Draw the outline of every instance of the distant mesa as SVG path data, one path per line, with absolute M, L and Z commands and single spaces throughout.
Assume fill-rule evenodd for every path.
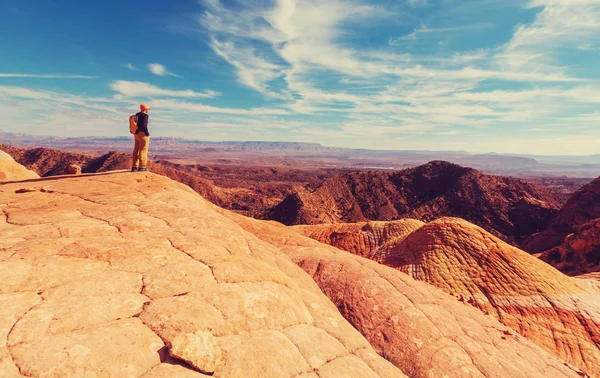
M 531 253 L 537 253 L 544 252 L 560 245 L 564 242 L 566 236 L 576 231 L 578 227 L 583 225 L 588 222 L 600 218 L 600 177 L 590 183 L 577 190 L 568 200 L 552 220 L 548 227 L 541 232 L 530 237 L 523 243 L 522 248 Z
M 39 178 L 38 174 L 26 168 L 20 164 L 15 161 L 9 154 L 1 150 L 0 151 L 0 182 L 7 181 L 15 181 L 31 179 Z
M 402 218 L 412 218 L 427 222 L 445 216 L 460 217 L 480 226 L 506 241 L 518 243 L 528 236 L 546 228 L 552 218 L 560 208 L 560 200 L 553 195 L 534 185 L 515 179 L 484 174 L 472 168 L 466 168 L 443 161 L 434 161 L 418 167 L 392 172 L 358 172 L 341 174 L 326 180 L 315 190 L 302 190 L 290 195 L 266 213 L 265 217 L 289 225 L 396 220 Z

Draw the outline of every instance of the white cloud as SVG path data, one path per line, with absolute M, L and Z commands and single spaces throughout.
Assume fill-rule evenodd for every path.
M 250 48 L 241 49 L 234 46 L 233 42 L 220 42 L 213 38 L 211 42 L 211 47 L 215 53 L 236 68 L 237 75 L 239 82 L 265 95 L 272 97 L 278 97 L 281 95 L 267 88 L 268 83 L 282 76 L 281 67 L 278 66 L 264 59 L 257 55 L 255 50 Z
M 165 66 L 162 65 L 158 63 L 151 63 L 147 65 L 149 71 L 154 74 L 158 76 L 170 76 L 179 77 L 179 76 L 175 74 L 168 71 Z
M 154 100 L 152 103 L 153 109 L 160 109 L 163 111 L 173 111 L 181 113 L 183 112 L 196 113 L 211 113 L 220 114 L 243 115 L 282 115 L 289 114 L 289 111 L 283 109 L 271 108 L 242 109 L 240 108 L 224 108 L 189 102 L 174 100 Z
M 138 68 L 131 63 L 129 63 L 125 65 L 125 67 L 132 71 L 138 71 Z
M 452 27 L 432 28 L 422 23 L 420 27 L 413 29 L 412 33 L 407 35 L 395 38 L 389 38 L 388 44 L 392 46 L 397 46 L 403 41 L 416 40 L 421 35 L 443 34 L 452 32 L 467 31 L 479 31 L 484 29 L 491 28 L 493 25 L 489 23 L 479 23 L 473 24 L 463 25 Z
M 10 73 L 0 73 L 0 78 L 30 78 L 53 79 L 94 79 L 99 78 L 96 76 L 75 75 L 61 74 L 32 74 Z
M 532 0 L 525 6 L 529 8 L 542 8 L 532 23 L 519 26 L 510 41 L 503 46 L 501 51 L 496 58 L 503 69 L 537 71 L 547 71 L 559 69 L 557 59 L 554 54 L 562 49 L 589 44 L 591 40 L 600 41 L 598 30 L 600 30 L 600 1 L 596 0 Z
M 111 89 L 123 95 L 133 97 L 152 97 L 156 96 L 190 98 L 212 98 L 220 95 L 220 93 L 213 91 L 196 92 L 189 89 L 183 90 L 173 90 L 163 89 L 144 82 L 137 82 L 117 80 L 119 81 L 113 81 L 110 85 Z

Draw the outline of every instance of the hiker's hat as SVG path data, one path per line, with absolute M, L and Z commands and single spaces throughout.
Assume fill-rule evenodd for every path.
M 141 104 L 140 107 L 141 111 L 147 110 L 151 109 L 150 108 L 148 104 Z

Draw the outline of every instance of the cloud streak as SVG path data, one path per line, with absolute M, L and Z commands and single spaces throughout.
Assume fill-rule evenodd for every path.
M 217 97 L 221 93 L 209 90 L 202 92 L 196 92 L 190 89 L 182 90 L 173 90 L 163 89 L 147 83 L 134 81 L 127 81 L 119 80 L 111 83 L 110 88 L 114 91 L 122 95 L 132 97 L 146 97 L 150 98 L 155 97 L 169 97 L 192 98 L 201 98 L 205 99 Z
M 0 78 L 27 78 L 50 79 L 97 79 L 98 76 L 74 75 L 66 74 L 35 74 L 13 73 L 0 73 Z
M 147 65 L 148 70 L 155 75 L 160 76 L 166 76 L 181 77 L 169 71 L 168 71 L 164 65 L 157 63 L 151 63 Z

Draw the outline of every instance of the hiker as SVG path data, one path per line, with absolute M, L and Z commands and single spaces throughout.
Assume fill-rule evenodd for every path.
M 148 118 L 149 120 L 148 112 L 150 108 L 148 104 L 140 104 L 140 112 L 135 115 L 136 118 L 137 128 L 134 134 L 135 143 L 132 158 L 132 172 L 139 171 L 148 171 L 147 164 L 147 157 L 150 139 L 150 135 L 148 129 Z

